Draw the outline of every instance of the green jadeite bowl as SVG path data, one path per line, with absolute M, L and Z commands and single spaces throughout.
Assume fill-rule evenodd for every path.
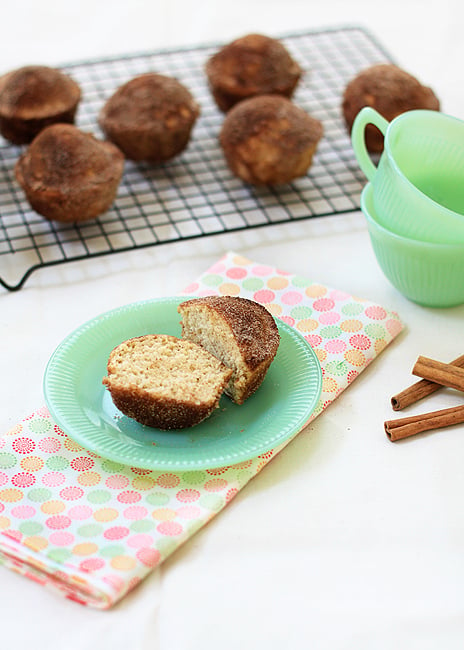
M 404 237 L 393 232 L 380 225 L 376 216 L 373 203 L 373 189 L 370 182 L 364 188 L 361 195 L 361 207 L 366 219 L 371 242 L 379 265 L 384 274 L 394 287 L 410 300 L 426 307 L 449 307 L 464 304 L 464 244 L 445 244 L 421 241 Z

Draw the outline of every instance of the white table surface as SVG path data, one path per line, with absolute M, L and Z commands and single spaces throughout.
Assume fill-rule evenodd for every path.
M 356 213 L 176 243 L 35 271 L 22 290 L 12 293 L 0 289 L 0 332 L 1 350 L 0 431 L 5 431 L 43 402 L 41 383 L 45 364 L 57 344 L 75 327 L 103 311 L 125 303 L 178 292 L 227 250 L 234 250 L 263 263 L 269 263 L 372 300 L 399 312 L 406 331 L 312 424 L 255 478 L 220 515 L 188 542 L 115 608 L 104 613 L 74 604 L 1 567 L 0 572 L 0 644 L 2 648 L 180 650 L 310 648 L 316 650 L 462 649 L 464 642 L 464 526 L 461 500 L 464 493 L 464 428 L 458 426 L 396 444 L 389 442 L 383 431 L 383 421 L 391 417 L 390 396 L 411 382 L 411 369 L 419 354 L 449 361 L 463 352 L 464 306 L 445 310 L 423 308 L 404 299 L 384 278 L 373 255 L 362 214 Z M 24 0 L 3 7 L 0 66 L 4 71 L 29 63 L 60 64 L 88 58 L 190 44 L 226 41 L 254 30 L 273 35 L 327 26 L 356 25 L 367 27 L 403 67 L 434 88 L 445 111 L 464 119 L 464 14 L 461 0 L 363 1 L 236 0 L 229 2 L 82 0 L 78 3 Z M 459 394 L 445 390 L 427 401 L 427 411 L 461 403 Z M 407 412 L 424 411 L 424 403 Z

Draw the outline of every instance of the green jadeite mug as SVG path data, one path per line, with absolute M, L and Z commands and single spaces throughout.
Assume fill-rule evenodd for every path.
M 379 224 L 402 236 L 424 241 L 449 244 L 464 243 L 464 122 L 458 119 L 437 111 L 415 110 L 405 112 L 389 122 L 374 109 L 365 106 L 358 114 L 354 122 L 351 135 L 354 151 L 361 169 L 372 184 L 373 202 Z M 384 134 L 384 149 L 377 166 L 370 157 L 365 144 L 364 130 L 369 123 L 374 125 Z

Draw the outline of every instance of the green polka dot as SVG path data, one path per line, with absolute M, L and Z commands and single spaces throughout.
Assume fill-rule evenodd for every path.
M 202 278 L 203 283 L 207 285 L 208 286 L 219 286 L 223 281 L 223 277 L 219 275 L 215 274 L 208 274 Z
M 102 463 L 102 467 L 106 472 L 111 473 L 116 472 L 120 472 L 125 469 L 125 465 L 108 460 L 104 460 Z
M 297 287 L 306 287 L 311 285 L 312 281 L 308 280 L 308 279 L 301 276 L 294 276 L 292 279 L 292 284 Z
M 52 424 L 50 420 L 43 418 L 37 417 L 32 419 L 28 422 L 28 426 L 29 430 L 35 433 L 46 433 L 52 428 Z
M 130 525 L 130 529 L 135 532 L 139 533 L 143 533 L 151 531 L 155 526 L 155 521 L 145 520 L 139 520 L 135 521 Z
M 127 549 L 122 545 L 113 544 L 111 545 L 104 546 L 100 549 L 99 554 L 103 557 L 111 558 L 120 555 L 124 555 Z
M 242 282 L 242 286 L 245 290 L 254 291 L 261 289 L 264 285 L 264 281 L 262 279 L 258 278 L 247 278 Z
M 47 459 L 46 463 L 45 463 L 48 468 L 52 470 L 61 470 L 66 469 L 69 465 L 69 461 L 65 457 L 61 456 L 52 456 Z
M 196 533 L 203 526 L 205 522 L 198 520 L 194 520 L 196 521 L 189 522 L 186 528 L 189 534 L 192 535 Z
M 100 489 L 98 490 L 93 490 L 87 494 L 87 500 L 94 504 L 100 504 L 108 502 L 113 497 L 109 491 Z
M 150 505 L 158 506 L 161 505 L 165 505 L 169 500 L 169 496 L 161 492 L 152 492 L 147 495 L 146 500 Z
M 328 327 L 321 328 L 319 332 L 322 337 L 325 338 L 331 339 L 339 337 L 342 333 L 341 327 L 337 326 L 326 326 Z
M 294 319 L 298 320 L 308 318 L 310 317 L 312 313 L 312 309 L 308 306 L 296 306 L 291 310 L 290 314 Z
M 381 339 L 385 338 L 386 334 L 386 330 L 382 325 L 374 323 L 368 323 L 364 329 L 366 334 L 370 337 L 374 339 Z
M 3 453 L 0 453 L 0 468 L 4 469 L 8 469 L 14 467 L 17 461 L 16 457 L 13 454 L 5 452 L 1 452 Z
M 67 560 L 72 556 L 72 552 L 68 549 L 62 548 L 54 548 L 47 553 L 47 557 L 56 562 L 61 563 L 65 562 Z
M 38 522 L 30 521 L 26 521 L 21 523 L 19 527 L 20 532 L 27 536 L 32 535 L 36 535 L 43 530 L 43 525 Z
M 192 471 L 183 473 L 181 477 L 184 482 L 188 485 L 198 485 L 203 484 L 207 476 L 205 472 L 201 471 Z
M 79 527 L 77 531 L 80 536 L 85 537 L 94 537 L 102 533 L 103 529 L 103 526 L 98 524 L 86 524 Z
M 45 488 L 36 488 L 29 491 L 27 495 L 28 499 L 34 502 L 42 502 L 46 501 L 52 497 L 52 492 Z
M 164 558 L 174 551 L 177 547 L 176 541 L 168 538 L 162 538 L 157 541 L 156 546 Z
M 358 315 L 365 310 L 364 309 L 364 308 L 361 304 L 357 303 L 349 303 L 345 305 L 344 305 L 341 310 L 343 314 L 344 314 L 348 316 L 353 316 Z
M 202 496 L 199 501 L 200 505 L 205 508 L 209 510 L 217 512 L 225 505 L 225 499 L 219 495 L 213 494 L 208 494 Z
M 246 485 L 249 481 L 254 475 L 255 474 L 251 471 L 246 469 L 245 470 L 241 470 L 237 472 L 236 481 L 238 485 L 239 489 Z
M 325 369 L 327 374 L 331 375 L 342 376 L 348 374 L 348 366 L 345 361 L 332 361 L 325 364 Z

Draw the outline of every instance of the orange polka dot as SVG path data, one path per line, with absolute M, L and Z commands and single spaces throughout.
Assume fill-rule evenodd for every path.
M 149 490 L 155 486 L 156 481 L 153 477 L 145 476 L 136 476 L 132 481 L 132 485 L 135 489 L 140 490 Z
M 383 339 L 377 339 L 374 344 L 374 348 L 377 354 L 381 352 L 386 346 L 387 344 L 385 340 Z
M 11 522 L 9 518 L 4 516 L 0 516 L 0 530 L 4 530 L 9 528 L 11 524 Z
M 235 265 L 240 266 L 245 266 L 249 264 L 250 264 L 250 260 L 240 255 L 235 255 L 232 260 Z
M 112 558 L 110 562 L 111 567 L 118 570 L 123 571 L 128 571 L 134 568 L 136 564 L 136 559 L 129 556 L 121 555 Z
M 76 442 L 74 441 L 70 438 L 66 438 L 64 442 L 64 446 L 70 451 L 75 451 L 75 452 L 84 450 L 83 449 L 83 447 Z
M 86 543 L 81 543 L 76 545 L 72 550 L 73 554 L 80 556 L 85 556 L 93 554 L 98 551 L 98 546 L 94 543 L 88 542 Z
M 93 516 L 96 521 L 103 522 L 107 522 L 112 521 L 118 517 L 118 511 L 113 508 L 101 508 L 94 512 Z
M 44 549 L 48 546 L 48 541 L 44 537 L 38 536 L 31 536 L 24 539 L 24 545 L 31 549 L 35 551 L 40 551 Z
M 65 503 L 60 500 L 50 500 L 45 502 L 41 506 L 41 511 L 46 514 L 54 514 L 61 513 L 65 508 Z
M 21 467 L 24 471 L 33 472 L 41 470 L 44 466 L 44 462 L 41 457 L 35 456 L 28 456 L 21 459 L 20 464 Z
M 271 314 L 277 317 L 281 315 L 283 310 L 281 306 L 277 304 L 273 303 L 270 303 L 266 304 L 266 307 Z
M 355 332 L 360 330 L 363 326 L 362 322 L 356 319 L 347 319 L 349 320 L 342 321 L 340 324 L 340 328 L 345 332 Z
M 336 393 L 338 389 L 338 385 L 337 383 L 333 378 L 329 377 L 324 377 L 322 381 L 322 388 L 323 392 Z
M 19 423 L 12 428 L 8 431 L 7 431 L 5 435 L 8 436 L 15 436 L 22 432 L 23 430 L 23 425 Z
M 152 517 L 159 520 L 164 521 L 169 521 L 175 518 L 177 513 L 173 510 L 169 508 L 161 508 L 152 512 Z
M 219 293 L 223 295 L 230 295 L 234 296 L 239 294 L 240 290 L 240 286 L 234 283 L 222 283 L 218 288 Z
M 318 348 L 317 348 L 314 350 L 316 354 L 320 363 L 322 363 L 326 360 L 327 356 L 327 352 L 325 350 Z
M 305 293 L 308 297 L 313 298 L 324 296 L 327 292 L 327 288 L 321 285 L 320 285 L 315 284 L 311 285 L 305 289 Z
M 300 331 L 305 332 L 309 332 L 315 330 L 319 325 L 318 321 L 314 319 L 313 319 L 305 318 L 307 319 L 302 319 L 296 324 L 296 328 Z
M 80 485 L 87 486 L 92 486 L 96 485 L 100 482 L 102 477 L 98 472 L 92 471 L 81 472 L 77 477 L 77 480 Z
M 288 279 L 283 277 L 272 277 L 267 281 L 267 285 L 269 289 L 278 290 L 283 289 L 287 287 L 289 283 Z
M 0 501 L 9 502 L 15 502 L 21 500 L 23 497 L 23 493 L 21 490 L 13 488 L 8 488 L 0 491 Z
M 351 349 L 346 352 L 344 356 L 346 361 L 355 366 L 360 367 L 366 365 L 366 361 L 365 356 L 360 350 Z

